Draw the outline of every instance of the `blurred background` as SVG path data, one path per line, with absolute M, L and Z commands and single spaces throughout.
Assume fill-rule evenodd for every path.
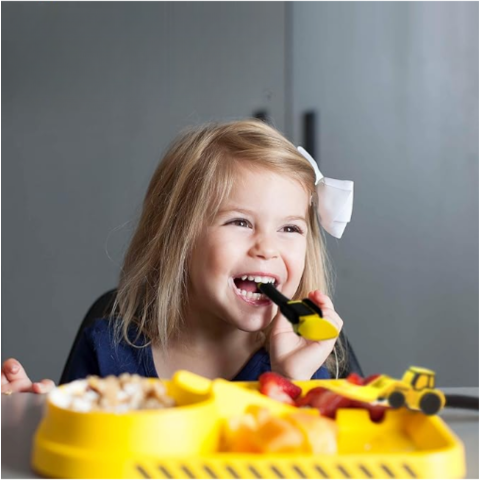
M 479 295 L 478 202 L 479 9 L 477 2 L 84 2 L 2 2 L 2 360 L 15 355 L 35 380 L 48 377 L 58 380 L 80 323 L 96 297 L 116 286 L 121 261 L 136 223 L 148 182 L 163 152 L 180 128 L 205 121 L 263 116 L 295 143 L 310 147 L 326 176 L 355 181 L 354 216 L 341 241 L 329 238 L 329 249 L 336 272 L 334 302 L 366 374 L 378 372 L 400 375 L 410 365 L 428 366 L 437 372 L 439 386 L 478 386 Z

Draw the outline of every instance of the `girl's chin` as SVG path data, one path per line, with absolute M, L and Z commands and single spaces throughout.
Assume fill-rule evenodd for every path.
M 235 326 L 240 330 L 244 332 L 251 333 L 259 332 L 266 329 L 270 325 L 272 320 L 271 317 L 265 318 L 265 316 L 260 317 L 254 316 L 247 318 L 249 316 L 246 316 L 240 319 L 236 319 L 234 322 Z

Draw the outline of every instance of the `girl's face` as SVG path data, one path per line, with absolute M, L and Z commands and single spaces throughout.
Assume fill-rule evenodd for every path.
M 291 299 L 297 289 L 304 270 L 307 240 L 307 219 L 310 196 L 296 180 L 263 169 L 238 166 L 234 185 L 231 194 L 221 207 L 212 224 L 205 227 L 196 244 L 190 261 L 190 311 L 214 324 L 219 320 L 219 327 L 226 323 L 243 331 L 252 332 L 263 329 L 269 325 L 278 309 L 269 299 L 257 293 L 256 282 L 274 281 L 277 288 Z

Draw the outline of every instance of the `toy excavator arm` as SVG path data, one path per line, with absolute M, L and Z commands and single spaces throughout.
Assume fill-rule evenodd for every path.
M 324 386 L 329 390 L 350 399 L 368 403 L 371 403 L 376 401 L 384 395 L 385 390 L 372 385 L 367 385 L 365 386 L 352 384 L 347 382 L 339 383 L 335 383 L 331 380 L 331 384 Z

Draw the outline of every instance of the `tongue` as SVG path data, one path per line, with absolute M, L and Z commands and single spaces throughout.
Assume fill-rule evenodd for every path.
M 237 279 L 235 282 L 236 286 L 241 290 L 245 290 L 245 291 L 254 293 L 257 292 L 257 283 L 253 281 Z

